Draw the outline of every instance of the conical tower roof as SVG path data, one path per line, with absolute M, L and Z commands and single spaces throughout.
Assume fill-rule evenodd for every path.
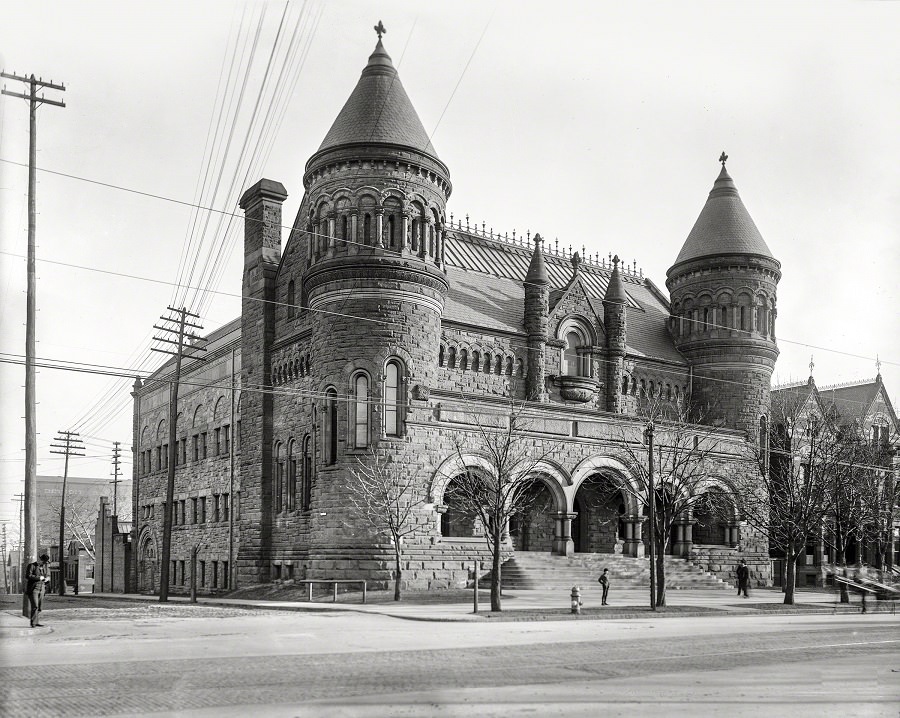
M 614 268 L 609 280 L 605 294 L 603 298 L 604 302 L 627 304 L 628 299 L 621 277 L 618 266 L 620 260 L 617 254 L 613 259 Z
M 736 186 L 727 172 L 723 161 L 723 166 L 703 208 L 680 252 L 673 267 L 685 262 L 703 257 L 732 254 L 758 255 L 774 260 L 773 256 L 739 196 Z
M 419 118 L 379 37 L 376 47 L 363 71 L 357 84 L 320 146 L 318 152 L 349 144 L 391 144 L 415 149 L 439 159 Z
M 539 234 L 535 234 L 534 241 L 534 248 L 528 271 L 525 278 L 525 283 L 535 285 L 548 285 L 550 282 L 543 255 L 540 245 L 543 240 Z

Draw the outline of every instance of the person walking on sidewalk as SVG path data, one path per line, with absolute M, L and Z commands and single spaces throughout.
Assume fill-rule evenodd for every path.
M 607 605 L 607 600 L 609 589 L 609 584 L 608 569 L 604 568 L 602 574 L 598 580 L 602 587 L 602 604 L 603 606 Z
M 748 599 L 749 574 L 749 570 L 744 559 L 742 559 L 736 570 L 738 585 L 738 597 L 743 593 L 744 597 Z
M 31 627 L 43 625 L 38 622 L 42 608 L 42 601 L 45 591 L 46 584 L 50 581 L 48 565 L 50 555 L 42 554 L 39 560 L 28 565 L 26 575 L 26 591 L 30 606 L 30 623 Z

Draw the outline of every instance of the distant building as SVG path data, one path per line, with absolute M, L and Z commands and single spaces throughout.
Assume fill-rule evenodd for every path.
M 114 495 L 110 478 L 102 478 L 69 476 L 66 480 L 66 516 L 65 541 L 75 540 L 81 543 L 92 554 L 97 509 L 101 497 Z M 38 475 L 36 479 L 36 497 L 38 509 L 37 521 L 38 527 L 38 546 L 46 549 L 59 543 L 60 502 L 63 484 L 63 476 Z M 131 479 L 123 476 L 116 491 L 119 514 L 131 517 Z
M 132 544 L 131 537 L 132 521 L 119 521 L 116 515 L 110 513 L 111 508 L 106 497 L 102 497 L 96 518 L 95 533 L 95 553 L 93 583 L 93 592 L 106 593 L 127 593 L 133 591 L 132 570 Z

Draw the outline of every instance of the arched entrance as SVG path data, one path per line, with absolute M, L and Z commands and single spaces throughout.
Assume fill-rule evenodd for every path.
M 724 546 L 729 545 L 729 527 L 733 522 L 733 504 L 726 492 L 717 487 L 711 487 L 697 497 L 692 509 L 692 540 L 694 544 L 716 546 Z
M 145 593 L 151 593 L 155 592 L 157 583 L 157 561 L 155 543 L 149 531 L 144 534 L 141 541 L 138 562 L 138 591 Z
M 445 538 L 468 538 L 476 535 L 476 524 L 475 517 L 466 512 L 460 503 L 459 494 L 459 479 L 453 478 L 447 484 L 443 492 L 443 501 L 441 519 L 441 535 Z
M 576 515 L 572 522 L 572 536 L 575 552 L 596 553 L 614 553 L 619 541 L 624 539 L 624 517 L 626 513 L 626 502 L 618 481 L 614 476 L 604 473 L 593 473 L 584 479 L 579 486 L 573 501 L 573 510 Z
M 523 490 L 522 511 L 513 515 L 509 523 L 509 532 L 515 551 L 536 551 L 549 553 L 553 550 L 556 524 L 557 502 L 550 489 L 544 481 L 535 478 Z

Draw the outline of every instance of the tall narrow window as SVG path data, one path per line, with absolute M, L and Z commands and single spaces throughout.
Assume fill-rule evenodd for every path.
M 565 345 L 563 357 L 563 374 L 570 376 L 579 376 L 578 347 L 580 343 L 580 338 L 577 332 L 572 331 L 567 333 L 565 339 Z
M 367 376 L 361 373 L 355 376 L 353 387 L 354 396 L 353 407 L 353 446 L 358 449 L 367 447 L 369 442 L 369 385 Z
M 400 387 L 401 371 L 399 363 L 395 360 L 391 360 L 386 365 L 383 397 L 384 405 L 383 409 L 384 423 L 384 432 L 386 436 L 400 436 Z
M 371 219 L 371 215 L 367 213 L 364 217 L 363 226 L 363 240 L 366 245 L 370 245 L 371 243 L 372 232 Z
M 287 308 L 287 315 L 288 319 L 294 318 L 296 314 L 296 306 L 295 283 L 293 279 L 288 283 L 286 300 Z
M 302 479 L 302 488 L 301 509 L 306 510 L 310 509 L 311 497 L 311 490 L 313 466 L 312 457 L 312 444 L 310 435 L 306 435 L 304 439 L 303 448 Z
M 281 444 L 276 444 L 274 455 L 274 485 L 273 489 L 274 499 L 275 513 L 281 513 L 283 506 L 284 463 Z
M 333 388 L 329 388 L 326 392 L 324 419 L 323 444 L 325 464 L 332 465 L 336 462 L 337 454 L 337 391 Z
M 295 442 L 292 440 L 289 444 L 287 454 L 287 482 L 285 504 L 286 510 L 290 511 L 294 510 L 295 506 L 297 468 L 297 461 L 295 451 Z

